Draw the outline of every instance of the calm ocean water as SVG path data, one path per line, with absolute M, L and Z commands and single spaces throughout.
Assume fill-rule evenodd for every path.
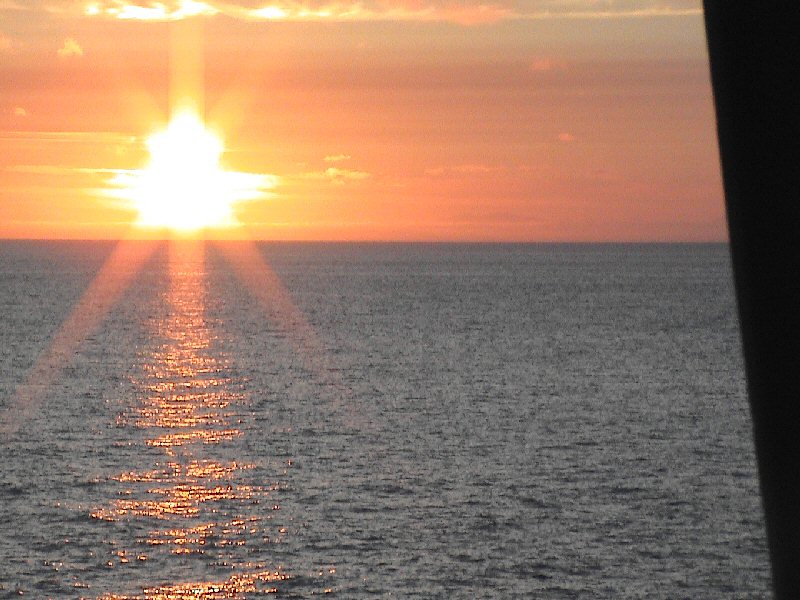
M 726 245 L 452 245 L 264 244 L 260 245 L 132 244 L 117 251 L 108 243 L 0 242 L 0 507 L 0 598 L 255 598 L 267 594 L 296 599 L 327 593 L 344 598 L 767 598 L 769 574 Z

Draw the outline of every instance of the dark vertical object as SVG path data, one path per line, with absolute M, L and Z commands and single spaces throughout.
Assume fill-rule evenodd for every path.
M 776 599 L 800 598 L 800 393 L 800 8 L 797 1 L 738 2 L 730 0 L 705 0 L 704 6 L 734 270 L 759 471 L 773 571 Z

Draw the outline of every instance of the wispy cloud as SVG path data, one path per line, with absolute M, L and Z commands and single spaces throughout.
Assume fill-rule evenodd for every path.
M 441 166 L 429 168 L 425 170 L 425 175 L 436 176 L 440 176 L 448 174 L 471 175 L 479 175 L 496 173 L 506 171 L 506 167 L 499 165 L 490 165 L 478 163 L 463 164 L 448 166 Z
M 11 140 L 23 142 L 29 141 L 42 142 L 54 142 L 73 143 L 75 142 L 132 144 L 137 143 L 137 138 L 131 135 L 112 132 L 61 131 L 0 131 L 0 140 Z
M 170 2 L 130 2 L 123 0 L 107 0 L 103 2 L 94 2 L 86 5 L 85 14 L 92 16 L 104 16 L 127 20 L 162 21 L 179 20 L 191 17 L 202 16 L 212 16 L 226 11 L 218 9 L 211 3 L 202 2 L 195 0 L 177 0 Z
M 59 57 L 63 59 L 73 57 L 80 57 L 84 55 L 83 49 L 75 39 L 70 37 L 65 40 L 61 48 L 58 49 L 57 53 Z
M 335 184 L 340 185 L 345 183 L 348 181 L 354 181 L 368 179 L 372 174 L 363 171 L 351 170 L 331 167 L 325 170 L 325 175 Z
M 336 155 L 329 155 L 324 157 L 324 162 L 339 162 L 348 160 L 352 159 L 350 155 L 342 154 L 338 154 Z
M 330 167 L 321 171 L 311 171 L 287 176 L 286 179 L 293 179 L 297 181 L 327 181 L 335 185 L 343 185 L 349 182 L 363 181 L 373 176 L 370 172 L 334 167 Z
M 29 112 L 23 107 L 19 106 L 13 108 L 11 112 L 13 116 L 17 117 L 18 118 L 25 118 L 29 116 Z
M 87 5 L 84 11 L 86 15 L 122 19 L 149 20 L 175 20 L 198 16 L 224 15 L 249 20 L 283 21 L 445 21 L 474 25 L 508 20 L 562 18 L 619 18 L 670 15 L 702 15 L 701 0 L 609 0 L 602 2 L 590 0 L 464 0 L 457 2 L 442 0 L 265 0 L 261 2 L 250 0 L 165 0 L 158 2 L 139 0 L 98 0 Z
M 11 51 L 14 45 L 12 39 L 6 35 L 0 34 L 0 52 L 4 52 Z
M 31 174 L 38 175 L 46 175 L 61 176 L 73 174 L 100 175 L 117 174 L 130 172 L 128 170 L 105 168 L 90 168 L 50 165 L 14 165 L 6 167 L 3 170 L 10 172 Z

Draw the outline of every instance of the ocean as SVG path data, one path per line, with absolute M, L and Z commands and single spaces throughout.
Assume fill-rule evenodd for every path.
M 661 245 L 409 244 L 58 242 L 3 241 L 0 249 L 0 598 L 209 599 L 331 595 L 343 598 L 595 598 L 622 599 L 768 598 L 770 575 L 751 434 L 727 245 Z

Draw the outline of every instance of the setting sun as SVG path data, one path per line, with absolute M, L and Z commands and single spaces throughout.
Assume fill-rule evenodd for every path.
M 112 183 L 120 189 L 116 195 L 132 202 L 138 212 L 137 225 L 149 228 L 164 228 L 186 232 L 207 228 L 225 228 L 237 224 L 233 212 L 233 203 L 262 197 L 270 183 L 268 175 L 225 171 L 219 163 L 225 147 L 222 140 L 207 129 L 197 116 L 190 112 L 182 112 L 175 116 L 164 131 L 152 135 L 146 142 L 151 159 L 145 170 L 127 171 L 117 174 Z

